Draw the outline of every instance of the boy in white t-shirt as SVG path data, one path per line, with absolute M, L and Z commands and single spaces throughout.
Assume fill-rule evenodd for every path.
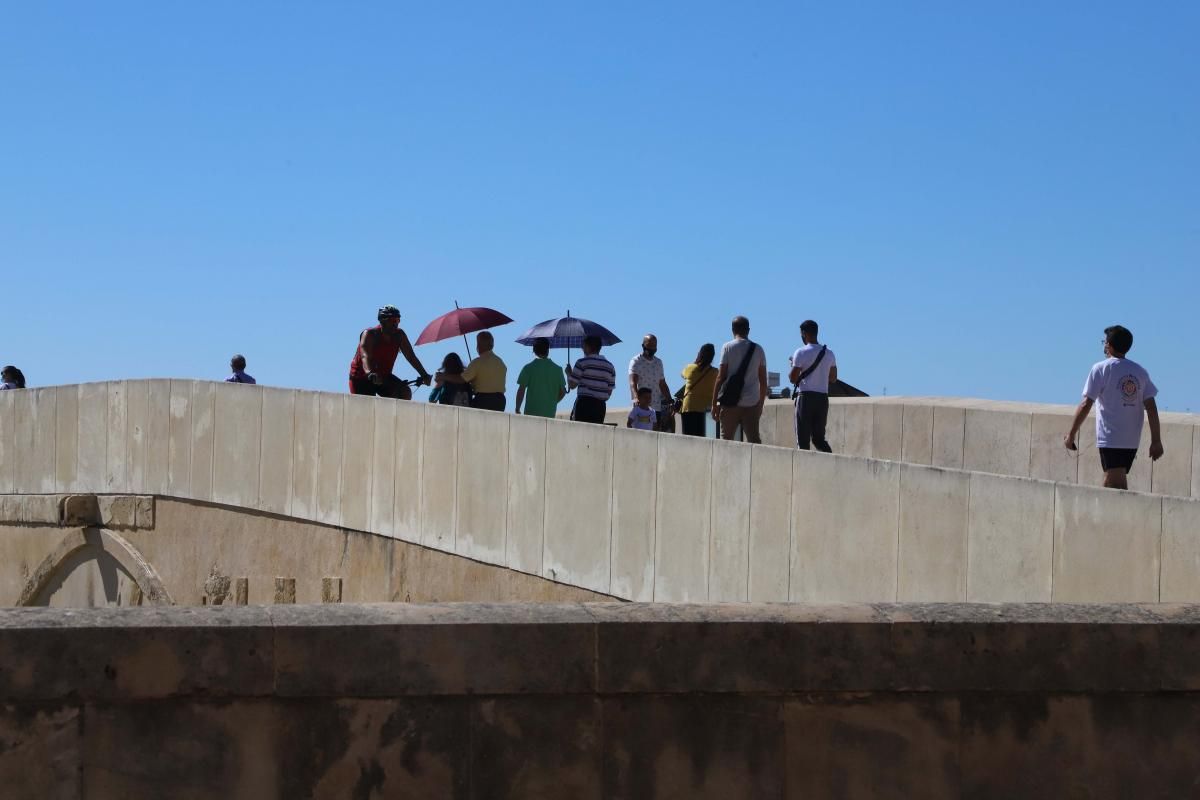
M 1151 437 L 1149 456 L 1154 461 L 1163 455 L 1158 412 L 1155 400 L 1157 389 L 1145 369 L 1125 356 L 1133 344 L 1132 332 L 1118 324 L 1105 329 L 1104 352 L 1107 358 L 1092 367 L 1084 386 L 1083 399 L 1076 411 L 1071 428 L 1063 441 L 1068 450 L 1077 450 L 1076 435 L 1094 403 L 1098 404 L 1096 428 L 1096 442 L 1105 476 L 1104 487 L 1127 490 L 1127 476 L 1136 456 L 1141 435 L 1144 413 L 1149 422 Z
M 627 419 L 627 428 L 651 431 L 655 430 L 657 421 L 657 413 L 651 406 L 653 391 L 648 387 L 639 387 L 637 391 L 638 404 L 631 409 Z

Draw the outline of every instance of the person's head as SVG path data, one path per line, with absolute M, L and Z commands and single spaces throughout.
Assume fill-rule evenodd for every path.
M 492 334 L 487 331 L 483 331 L 477 334 L 477 351 L 481 354 L 492 351 L 494 347 L 494 339 Z
M 535 339 L 533 346 L 533 351 L 534 355 L 540 358 L 544 358 L 549 355 L 550 345 L 549 339 L 545 337 L 539 337 Z
M 230 365 L 231 369 L 235 372 L 239 372 L 244 371 L 247 365 L 245 357 L 240 354 L 236 354 L 231 358 Z
M 646 358 L 653 358 L 657 351 L 657 339 L 655 335 L 651 334 L 648 334 L 643 337 L 642 344 L 643 356 Z
M 20 369 L 12 365 L 6 365 L 0 372 L 0 379 L 4 382 L 13 384 L 18 388 L 25 388 L 25 378 Z
M 810 319 L 800 323 L 800 329 L 802 341 L 807 344 L 817 342 L 819 328 L 818 323 Z
M 699 350 L 694 363 L 702 368 L 711 366 L 715 356 L 715 346 L 711 343 L 705 343 Z
M 1126 327 L 1115 325 L 1105 329 L 1104 352 L 1111 357 L 1122 357 L 1131 350 L 1133 343 L 1133 335 Z
M 442 364 L 441 371 L 446 374 L 458 375 L 464 371 L 464 365 L 460 356 L 455 352 L 451 352 L 444 357 Z
M 734 317 L 731 324 L 732 333 L 736 337 L 748 337 L 750 330 L 750 323 L 747 317 L 739 315 Z
M 590 335 L 583 338 L 582 349 L 586 355 L 595 355 L 600 352 L 602 345 L 600 337 L 594 335 Z
M 386 330 L 394 330 L 398 327 L 400 319 L 400 311 L 394 306 L 386 305 L 379 308 L 377 317 L 382 327 Z
M 638 403 L 639 407 L 645 409 L 650 407 L 653 391 L 648 387 L 639 387 L 637 393 Z

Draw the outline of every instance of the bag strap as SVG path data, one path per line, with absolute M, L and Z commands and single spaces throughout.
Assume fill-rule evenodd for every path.
M 793 386 L 794 390 L 798 389 L 799 385 L 813 372 L 822 361 L 827 349 L 827 345 L 823 345 L 815 361 L 799 375 Z
M 699 384 L 702 379 L 713 369 L 712 365 L 710 364 L 705 369 L 703 373 L 698 377 L 694 379 L 692 386 L 686 387 L 679 399 L 682 400 L 687 397 L 695 386 Z
M 739 380 L 744 381 L 745 374 L 747 370 L 749 363 L 757 349 L 758 345 L 750 340 L 750 347 L 741 364 L 736 374 Z

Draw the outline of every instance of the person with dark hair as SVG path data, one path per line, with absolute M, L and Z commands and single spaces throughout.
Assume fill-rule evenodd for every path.
M 715 357 L 715 347 L 711 342 L 701 346 L 693 363 L 686 365 L 680 373 L 685 382 L 684 386 L 677 395 L 681 412 L 682 430 L 684 435 L 704 437 L 706 433 L 706 417 L 710 409 L 710 404 L 714 385 L 717 379 L 717 370 L 712 364 Z
M 377 318 L 380 325 L 361 331 L 357 349 L 350 365 L 349 386 L 351 394 L 370 395 L 410 400 L 412 396 L 409 386 L 392 373 L 397 356 L 402 353 L 408 362 L 419 374 L 418 384 L 431 385 L 431 377 L 415 354 L 406 333 L 399 327 L 400 313 L 396 307 L 387 304 L 378 310 Z
M 761 346 L 749 340 L 750 322 L 745 316 L 737 316 L 732 321 L 731 328 L 734 339 L 723 346 L 719 370 L 712 399 L 712 415 L 719 425 L 722 439 L 732 440 L 738 427 L 742 429 L 744 441 L 760 444 L 759 423 L 768 392 L 765 355 Z
M 806 320 L 799 325 L 803 345 L 792 355 L 789 379 L 793 385 L 795 432 L 799 449 L 810 450 L 810 442 L 819 451 L 828 453 L 832 450 L 825 437 L 829 406 L 829 386 L 837 381 L 837 371 L 836 358 L 832 350 L 818 342 L 818 324 L 812 320 Z
M 535 358 L 523 367 L 518 377 L 518 388 L 515 401 L 514 413 L 521 414 L 523 402 L 528 394 L 528 400 L 524 408 L 524 415 L 551 417 L 555 415 L 558 402 L 566 395 L 566 383 L 563 371 L 556 363 L 549 359 L 550 343 L 546 337 L 538 337 L 532 347 Z
M 1140 441 L 1144 415 L 1149 422 L 1151 441 L 1148 453 L 1152 460 L 1158 460 L 1164 453 L 1156 401 L 1157 390 L 1144 367 L 1125 357 L 1133 344 L 1133 334 L 1121 325 L 1106 327 L 1103 343 L 1106 359 L 1092 366 L 1083 389 L 1083 398 L 1075 413 L 1070 430 L 1064 438 L 1066 449 L 1077 451 L 1076 436 L 1093 405 L 1097 405 L 1096 442 L 1104 475 L 1104 487 L 1127 490 L 1127 476 L 1132 467 Z
M 649 431 L 654 431 L 657 426 L 657 411 L 651 407 L 653 393 L 649 387 L 640 387 L 637 391 L 638 402 L 631 409 L 627 418 L 626 428 Z
M 564 369 L 569 388 L 577 390 L 577 397 L 571 413 L 571 419 L 582 422 L 603 424 L 605 420 L 606 404 L 615 386 L 615 369 L 609 360 L 600 354 L 602 343 L 598 336 L 587 336 L 582 342 L 583 356 L 572 365 L 566 365 Z
M 471 405 L 471 395 L 470 386 L 463 382 L 451 382 L 446 380 L 446 376 L 461 376 L 465 368 L 461 358 L 456 352 L 450 352 L 444 358 L 440 369 L 437 373 L 434 380 L 435 384 L 429 398 L 430 403 L 467 407 Z
M 241 383 L 255 385 L 257 380 L 245 372 L 247 364 L 245 357 L 240 354 L 235 354 L 232 358 L 230 364 L 232 374 L 224 380 L 226 382 Z
M 489 331 L 481 331 L 476 338 L 476 345 L 478 354 L 459 375 L 440 374 L 441 379 L 446 382 L 469 383 L 473 394 L 470 407 L 501 412 L 505 410 L 506 400 L 505 394 L 507 371 L 506 365 L 494 352 L 494 337 Z
M 6 365 L 0 372 L 0 390 L 22 389 L 26 388 L 26 382 L 25 377 L 20 369 L 12 365 Z
M 638 393 L 641 387 L 649 387 L 653 393 L 651 405 L 657 412 L 657 430 L 673 432 L 675 428 L 674 421 L 672 396 L 664 376 L 664 367 L 661 359 L 656 356 L 658 342 L 655 334 L 645 334 L 642 343 L 642 351 L 631 359 L 628 369 L 628 379 L 631 401 L 635 406 L 638 402 Z

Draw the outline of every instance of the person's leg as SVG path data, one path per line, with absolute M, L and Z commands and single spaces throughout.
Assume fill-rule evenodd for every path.
M 394 399 L 411 400 L 412 393 L 407 384 L 394 375 L 389 375 L 378 389 L 378 395 Z
M 380 387 L 365 378 L 356 379 L 352 377 L 349 381 L 350 393 L 352 394 L 368 396 L 377 396 L 380 392 Z
M 803 394 L 798 394 L 795 399 L 794 404 L 795 408 L 794 413 L 794 425 L 796 436 L 797 447 L 802 450 L 809 450 L 811 433 L 806 418 L 808 411 L 804 402 L 804 398 Z
M 682 431 L 684 435 L 703 437 L 705 434 L 705 412 L 681 412 L 681 417 Z
M 1124 490 L 1128 490 L 1127 477 L 1127 471 L 1119 467 L 1115 467 L 1110 469 L 1105 470 L 1105 473 L 1103 485 L 1108 488 Z
M 574 417 L 575 421 L 596 424 L 603 424 L 605 413 L 605 403 L 597 398 L 582 396 L 576 398 Z
M 722 439 L 732 441 L 741 421 L 741 413 L 742 409 L 735 407 L 722 407 L 720 417 L 720 435 Z
M 820 452 L 831 453 L 831 448 L 826 439 L 826 429 L 829 406 L 828 394 L 813 393 L 806 401 L 806 406 L 812 406 L 808 420 L 808 424 L 814 447 Z
M 756 444 L 761 444 L 761 440 L 759 432 L 759 425 L 762 409 L 759 407 L 749 407 L 744 409 L 741 422 L 745 441 Z

